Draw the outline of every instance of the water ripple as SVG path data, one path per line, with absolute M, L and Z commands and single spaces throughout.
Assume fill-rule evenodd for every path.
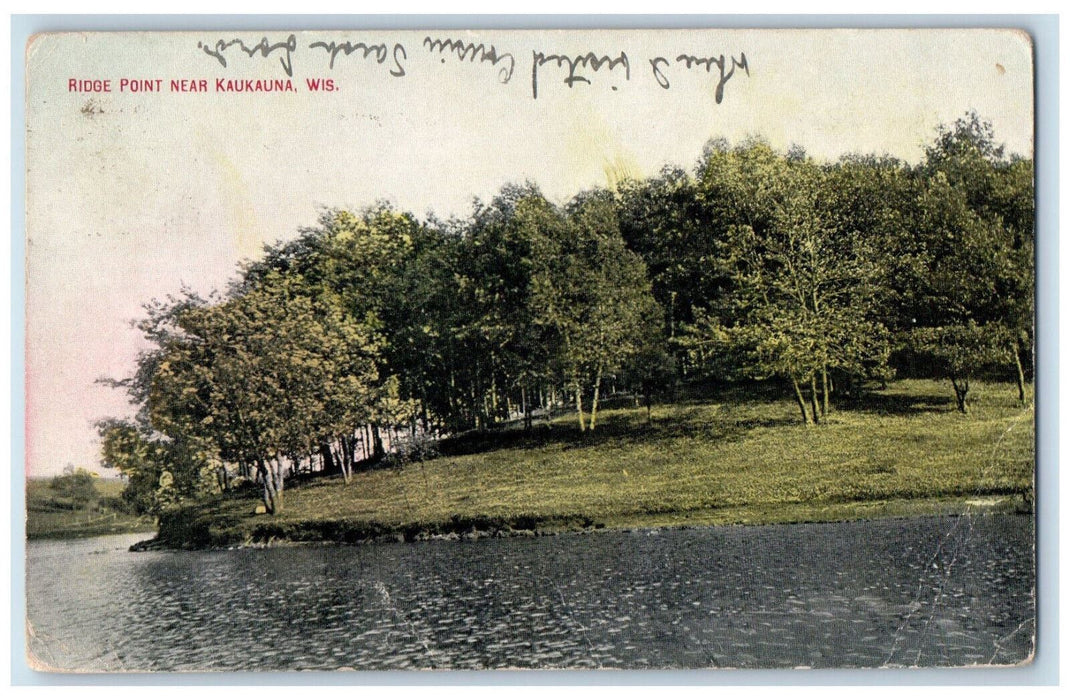
M 643 532 L 614 532 L 546 538 L 195 552 L 126 552 L 133 538 L 125 536 L 28 544 L 30 653 L 49 668 L 108 671 L 125 670 L 613 668 L 946 666 L 1019 663 L 1031 655 L 1034 629 L 1032 521 L 1024 516 L 975 516 L 967 528 L 947 517 L 850 523 L 663 531 L 655 538 Z

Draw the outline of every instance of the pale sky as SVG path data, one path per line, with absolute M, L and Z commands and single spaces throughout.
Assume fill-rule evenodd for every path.
M 215 79 L 287 79 L 280 50 L 248 57 L 237 44 L 222 51 L 227 67 L 197 47 L 241 37 L 251 50 L 265 33 L 68 34 L 39 36 L 27 50 L 27 474 L 58 474 L 67 463 L 97 469 L 99 445 L 92 424 L 98 418 L 131 414 L 123 392 L 93 384 L 97 376 L 128 376 L 143 342 L 129 323 L 141 315 L 140 304 L 188 285 L 203 293 L 226 284 L 240 259 L 256 255 L 264 243 L 291 237 L 324 207 L 360 207 L 384 198 L 416 214 L 467 215 L 473 197 L 489 198 L 505 183 L 532 179 L 557 202 L 619 174 L 652 175 L 667 163 L 692 168 L 708 138 L 762 135 L 779 149 L 797 143 L 815 157 L 832 159 L 849 152 L 879 152 L 917 161 L 939 126 L 976 109 L 1012 152 L 1032 156 L 1033 103 L 1031 47 L 1025 34 L 993 30 L 699 30 L 432 33 L 432 38 L 463 38 L 512 55 L 513 71 L 504 85 L 502 71 L 511 61 L 469 63 L 425 47 L 425 32 L 298 32 L 291 58 L 295 93 L 217 94 Z M 624 51 L 629 67 L 576 68 L 590 83 L 563 84 L 568 68 L 551 60 L 537 67 L 538 99 L 532 98 L 533 54 L 578 56 L 589 52 L 617 59 Z M 740 69 L 725 82 L 720 105 L 713 98 L 721 70 L 676 61 L 681 54 L 737 59 L 745 53 L 749 76 Z M 385 46 L 382 64 L 362 51 L 337 53 L 333 70 L 326 50 L 308 46 L 317 41 Z M 120 92 L 121 79 L 161 80 L 162 92 Z M 110 93 L 71 92 L 70 80 L 111 80 Z M 171 93 L 171 79 L 207 80 L 208 93 Z M 331 93 L 307 91 L 307 78 L 332 78 L 339 89 Z M 650 65 L 656 57 L 668 86 L 661 88 Z M 266 44 L 286 42 L 290 33 L 272 31 Z

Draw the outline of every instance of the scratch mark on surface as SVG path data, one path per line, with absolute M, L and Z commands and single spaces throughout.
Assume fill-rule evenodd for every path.
M 1035 616 L 1025 619 L 1011 632 L 1001 637 L 994 641 L 995 650 L 987 663 L 990 665 L 994 663 L 997 656 L 1004 651 L 1002 643 L 1009 640 L 1022 631 L 1025 626 L 1035 623 Z
M 940 541 L 932 557 L 926 563 L 924 571 L 928 571 L 929 567 L 938 568 L 937 560 L 960 527 L 963 522 L 967 523 L 967 528 L 961 539 L 956 541 L 956 546 L 951 552 L 950 559 L 943 568 L 938 587 L 929 607 L 929 616 L 921 627 L 918 650 L 914 662 L 915 667 L 920 665 L 922 654 L 925 648 L 923 643 L 924 637 L 935 618 L 939 604 L 951 579 L 952 570 L 961 552 L 970 540 L 974 527 L 972 505 L 967 503 L 966 508 L 955 524 Z M 925 583 L 924 578 L 919 581 L 917 593 L 909 604 L 910 609 L 896 630 L 891 647 L 882 665 L 889 666 L 904 637 L 904 632 L 913 617 L 925 608 L 922 600 Z M 1032 415 L 1033 404 L 1030 404 L 1010 420 L 994 444 L 987 460 L 982 463 L 979 475 L 979 481 L 984 479 L 997 462 L 999 451 L 1005 439 L 1018 424 L 1026 417 Z M 1015 635 L 1023 626 L 1035 619 L 1032 617 L 1022 622 L 1016 630 L 994 642 L 996 649 L 988 664 L 1002 651 L 1001 642 Z M 977 496 L 983 495 L 979 490 Z
M 566 619 L 577 627 L 582 635 L 586 645 L 590 657 L 594 659 L 594 647 L 588 635 L 587 627 L 574 617 L 572 607 L 567 601 L 560 587 L 556 581 L 551 578 L 547 577 L 547 579 L 558 595 L 565 613 Z M 598 668 L 602 667 L 601 662 L 598 662 Z
M 421 644 L 429 657 L 432 669 L 436 667 L 436 657 L 441 656 L 443 652 L 430 646 L 428 635 L 419 633 L 414 622 L 407 617 L 395 604 L 385 584 L 381 581 L 375 581 L 373 585 L 383 602 L 385 607 L 391 612 L 396 622 L 407 628 L 414 639 Z

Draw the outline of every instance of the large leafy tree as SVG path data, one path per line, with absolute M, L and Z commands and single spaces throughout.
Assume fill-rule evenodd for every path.
M 238 295 L 255 288 L 266 275 L 301 276 L 305 293 L 322 304 L 339 307 L 344 315 L 376 334 L 375 360 L 378 396 L 405 394 L 402 399 L 417 398 L 416 404 L 404 402 L 414 409 L 404 419 L 397 418 L 397 404 L 378 406 L 366 416 L 369 421 L 353 434 L 342 437 L 340 449 L 334 450 L 326 440 L 317 447 L 328 470 L 348 473 L 358 440 L 364 442 L 366 455 L 374 460 L 381 457 L 384 451 L 378 415 L 409 422 L 419 413 L 427 414 L 428 391 L 426 377 L 436 375 L 436 367 L 428 365 L 436 356 L 438 344 L 423 344 L 437 334 L 428 319 L 439 319 L 434 310 L 419 304 L 430 295 L 419 273 L 437 268 L 425 258 L 437 252 L 433 233 L 408 214 L 397 211 L 384 202 L 357 212 L 335 208 L 322 212 L 318 226 L 304 230 L 296 240 L 269 247 L 262 260 L 249 262 L 233 292 Z
M 920 253 L 911 279 L 915 350 L 931 359 L 936 369 L 951 380 L 959 410 L 966 413 L 969 378 L 993 365 L 1014 366 L 1021 401 L 1025 401 L 1025 371 L 1032 346 L 1033 288 L 1033 186 L 1031 161 L 1006 157 L 988 124 L 972 113 L 950 125 L 941 127 L 918 172 L 920 192 L 912 210 Z
M 525 416 L 529 416 L 534 388 L 549 382 L 559 337 L 556 327 L 545 321 L 540 306 L 540 290 L 553 283 L 555 267 L 560 264 L 559 247 L 565 235 L 565 221 L 559 209 L 546 200 L 534 185 L 508 185 L 487 205 L 477 203 L 460 250 L 460 301 L 464 311 L 456 328 L 457 340 L 467 349 L 469 358 L 464 369 L 466 390 L 462 397 L 477 429 L 508 416 L 509 404 L 516 398 Z
M 829 171 L 797 151 L 783 156 L 761 141 L 750 141 L 733 150 L 710 153 L 704 178 L 706 190 L 738 202 L 740 207 L 723 243 L 723 260 L 733 272 L 733 286 L 719 315 L 699 313 L 688 339 L 690 347 L 733 352 L 741 361 L 743 373 L 754 377 L 781 376 L 790 381 L 804 422 L 818 422 L 829 412 L 833 371 L 850 378 L 883 373 L 889 352 L 888 333 L 877 314 L 882 269 L 870 234 L 856 229 L 842 214 L 841 187 Z
M 222 459 L 254 466 L 264 490 L 264 501 L 271 513 L 282 510 L 286 457 L 291 464 L 320 447 L 350 433 L 373 410 L 377 344 L 374 332 L 348 314 L 326 294 L 309 295 L 301 275 L 284 276 L 271 272 L 242 294 L 223 303 L 200 305 L 185 309 L 174 318 L 175 332 L 161 349 L 148 398 L 150 419 L 154 428 L 164 434 L 212 444 Z
M 684 327 L 694 322 L 696 312 L 707 310 L 719 301 L 729 283 L 726 271 L 719 263 L 725 228 L 732 223 L 721 207 L 725 202 L 709 197 L 697 180 L 680 168 L 665 168 L 659 175 L 645 180 L 624 180 L 616 186 L 619 227 L 626 246 L 640 256 L 646 265 L 653 295 L 663 311 L 665 334 L 670 341 L 676 338 Z M 710 146 L 711 153 L 720 144 Z
M 600 393 L 603 382 L 610 374 L 619 374 L 647 345 L 649 338 L 660 333 L 657 309 L 642 259 L 626 247 L 619 228 L 615 204 L 609 192 L 597 191 L 578 196 L 567 208 L 566 236 L 561 240 L 556 263 L 540 288 L 537 300 L 542 325 L 552 327 L 560 338 L 559 361 L 565 379 L 574 396 L 581 431 L 596 429 Z M 585 418 L 584 397 L 590 397 L 590 416 Z
M 153 496 L 163 469 L 158 456 L 158 445 L 133 422 L 116 419 L 107 419 L 99 422 L 97 427 L 101 442 L 102 465 L 106 468 L 115 469 L 127 480 L 121 497 L 138 513 L 151 512 L 154 508 Z
M 226 484 L 227 473 L 220 462 L 210 459 L 211 449 L 200 443 L 181 436 L 170 438 L 154 431 L 148 426 L 135 420 L 106 419 L 99 422 L 97 427 L 101 442 L 102 463 L 104 467 L 117 470 L 126 481 L 121 497 L 139 514 L 157 514 L 168 505 L 180 500 L 195 498 L 217 491 Z

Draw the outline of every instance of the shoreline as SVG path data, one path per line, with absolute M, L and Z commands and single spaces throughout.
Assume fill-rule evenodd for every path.
M 25 541 L 78 540 L 117 535 L 123 535 L 152 534 L 158 532 L 154 526 L 131 529 L 123 529 L 92 531 L 55 531 L 44 534 L 26 534 Z
M 624 514 L 599 521 L 583 516 L 569 516 L 502 518 L 460 518 L 438 523 L 402 523 L 390 524 L 342 519 L 285 521 L 257 524 L 243 540 L 204 542 L 186 541 L 172 544 L 159 536 L 133 544 L 129 551 L 212 551 L 300 546 L 359 545 L 437 541 L 473 541 L 483 539 L 528 538 L 613 531 L 618 532 L 680 530 L 721 527 L 756 527 L 774 525 L 818 524 L 974 515 L 1007 514 L 1033 515 L 1036 511 L 1025 492 L 914 499 L 899 499 L 820 504 L 816 503 L 780 504 L 763 509 L 758 505 L 711 509 L 696 513 Z M 331 531 L 335 537 L 315 537 Z M 489 526 L 482 529 L 474 525 L 481 522 Z M 298 537 L 285 536 L 287 530 Z M 530 527 L 516 527 L 512 525 L 534 525 Z

